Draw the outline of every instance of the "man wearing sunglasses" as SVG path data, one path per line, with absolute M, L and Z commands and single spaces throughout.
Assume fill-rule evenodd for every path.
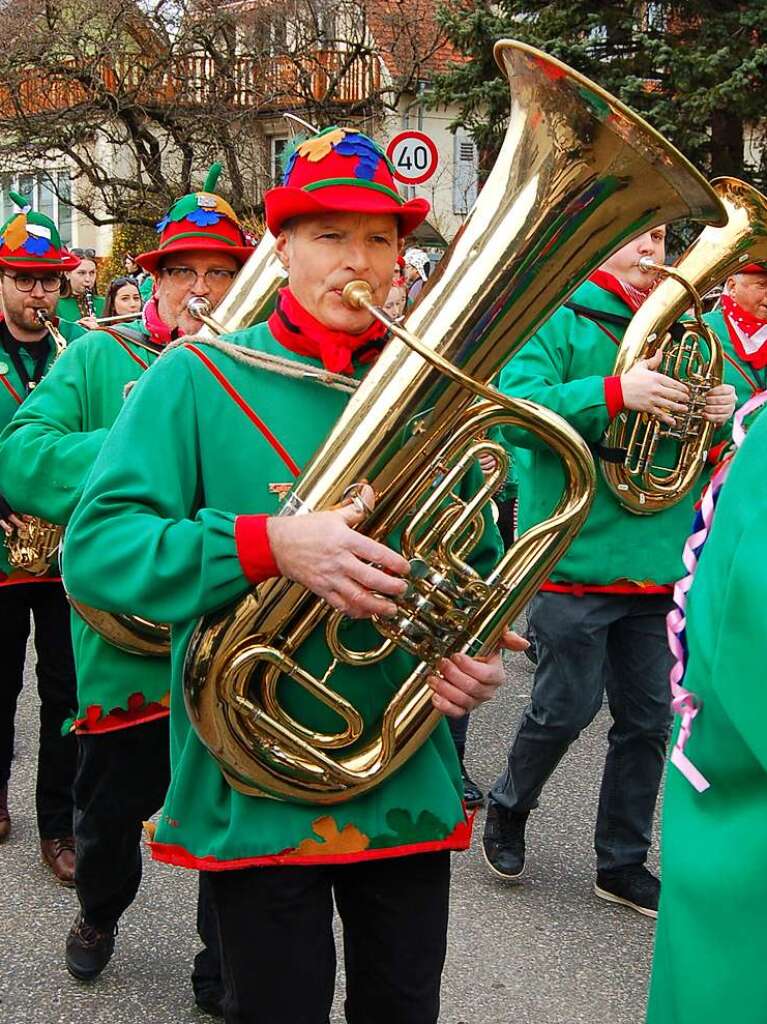
M 4 655 L 4 677 L 0 692 L 0 843 L 8 838 L 12 826 L 8 806 L 8 788 L 14 744 L 14 723 L 17 701 L 22 688 L 31 618 L 35 624 L 36 668 L 40 706 L 40 735 L 36 792 L 36 811 L 42 858 L 57 881 L 66 886 L 74 885 L 74 855 L 72 787 L 76 763 L 76 738 L 62 736 L 62 725 L 76 703 L 76 684 L 70 637 L 68 605 L 56 565 L 37 577 L 9 565 L 5 546 L 0 544 L 0 641 Z M 57 346 L 47 324 L 56 325 L 55 308 L 60 292 L 62 272 L 76 267 L 79 261 L 62 245 L 54 223 L 46 217 L 31 210 L 26 198 L 11 192 L 10 197 L 20 208 L 0 229 L 0 296 L 3 314 L 0 323 L 0 424 L 5 425 L 39 384 L 56 359 Z M 24 526 L 25 504 L 9 503 L 0 480 L 0 537 L 7 539 Z M 84 330 L 70 324 L 70 338 Z
M 252 252 L 233 210 L 214 190 L 220 167 L 214 164 L 202 191 L 179 198 L 159 224 L 159 247 L 136 258 L 138 263 L 155 277 L 155 292 L 136 322 L 87 333 L 62 360 L 31 403 L 0 437 L 0 474 L 12 499 L 49 520 L 66 525 L 80 497 L 86 478 L 123 403 L 124 388 L 152 364 L 170 341 L 201 326 L 186 308 L 191 297 L 205 297 L 214 308 L 228 291 L 236 274 Z M 168 729 L 169 658 L 135 656 L 112 646 L 75 615 L 72 627 L 78 678 L 78 709 L 72 724 L 79 737 L 79 763 L 75 786 L 76 882 L 81 909 L 67 939 L 66 960 L 69 972 L 82 981 L 95 980 L 111 958 L 118 921 L 137 893 L 141 875 L 140 841 L 142 825 L 162 805 L 169 778 Z M 221 997 L 217 956 L 199 956 L 192 981 L 198 1006 L 215 1009 Z M 200 931 L 206 931 L 203 905 Z

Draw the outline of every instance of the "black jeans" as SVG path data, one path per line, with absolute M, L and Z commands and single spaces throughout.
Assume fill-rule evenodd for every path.
M 18 698 L 22 688 L 27 644 L 33 616 L 35 628 L 36 669 L 40 704 L 40 724 L 36 798 L 37 819 L 40 836 L 44 839 L 68 837 L 72 834 L 72 786 L 76 768 L 77 744 L 74 734 L 62 736 L 62 724 L 76 709 L 76 681 L 70 634 L 70 610 L 61 584 L 54 582 L 5 585 L 0 588 L 0 642 L 4 663 L 3 682 L 0 686 L 0 788 L 9 782 L 14 745 L 14 721 Z
M 75 788 L 76 887 L 85 920 L 99 930 L 111 930 L 135 897 L 142 877 L 141 837 L 143 822 L 151 817 L 163 804 L 170 776 L 168 722 L 167 718 L 106 733 L 79 735 L 79 757 Z M 214 990 L 221 979 L 215 914 L 205 903 L 205 894 L 201 884 L 198 911 L 198 926 L 205 948 L 196 958 L 192 984 L 197 992 Z
M 440 981 L 446 950 L 450 867 L 449 852 L 439 852 L 337 866 L 262 867 L 209 873 L 208 880 L 219 921 L 226 990 L 225 1024 L 328 1024 L 334 993 L 336 956 L 332 926 L 334 896 L 343 925 L 347 991 L 345 1010 L 349 1024 L 436 1024 L 439 1014 Z
M 538 659 L 529 707 L 524 712 L 509 753 L 507 767 L 490 792 L 492 801 L 518 813 L 536 808 L 541 790 L 574 740 L 599 712 L 606 688 L 613 723 L 610 729 L 596 824 L 595 841 L 598 869 L 608 870 L 645 862 L 650 842 L 652 820 L 661 778 L 671 718 L 668 676 L 672 660 L 666 643 L 665 618 L 671 606 L 671 596 L 598 594 L 575 595 L 540 592 L 530 604 L 529 616 L 536 640 Z

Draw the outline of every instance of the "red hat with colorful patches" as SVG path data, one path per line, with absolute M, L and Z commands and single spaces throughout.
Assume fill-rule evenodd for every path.
M 56 224 L 48 216 L 32 210 L 30 201 L 19 193 L 9 191 L 9 197 L 20 208 L 19 212 L 12 214 L 0 228 L 0 267 L 6 269 L 25 270 L 33 272 L 49 271 L 58 272 L 74 270 L 81 261 L 62 244 Z
M 135 262 L 145 270 L 155 274 L 161 260 L 170 253 L 215 251 L 232 256 L 241 266 L 253 252 L 253 246 L 248 242 L 236 214 L 228 202 L 214 192 L 222 167 L 216 162 L 211 167 L 206 178 L 202 191 L 186 195 L 176 201 L 155 227 L 161 238 L 157 249 L 138 255 Z
M 750 263 L 736 270 L 735 273 L 748 274 L 767 274 L 767 264 L 763 263 Z
M 266 192 L 264 198 L 267 226 L 274 235 L 278 234 L 286 220 L 297 216 L 327 212 L 356 212 L 370 214 L 393 214 L 398 218 L 400 235 L 408 235 L 428 216 L 430 205 L 426 199 L 416 198 L 406 201 L 399 195 L 393 176 L 393 168 L 382 148 L 365 134 L 351 129 L 331 127 L 308 139 L 296 142 L 286 154 L 282 184 Z

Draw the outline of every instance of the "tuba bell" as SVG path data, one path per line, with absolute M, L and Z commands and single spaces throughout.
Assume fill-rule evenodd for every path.
M 215 324 L 221 331 L 234 332 L 255 323 L 264 316 L 284 278 L 284 272 L 274 252 L 274 238 L 267 232 L 238 274 L 230 290 L 215 310 Z M 128 653 L 151 657 L 167 657 L 170 653 L 170 628 L 167 624 L 154 622 L 133 614 L 107 612 L 85 605 L 69 596 L 70 604 L 80 617 L 108 643 Z M 205 310 L 199 310 L 209 320 L 207 305 Z M 203 328 L 200 334 L 211 333 L 209 328 Z
M 377 495 L 375 507 L 358 529 L 384 543 L 401 529 L 400 549 L 411 565 L 410 585 L 393 620 L 372 620 L 379 639 L 367 650 L 351 649 L 343 635 L 341 614 L 286 577 L 265 581 L 234 604 L 199 620 L 186 651 L 183 688 L 189 719 L 232 787 L 247 794 L 317 804 L 344 802 L 376 786 L 414 754 L 439 722 L 426 680 L 439 658 L 461 651 L 480 656 L 495 649 L 503 632 L 562 555 L 586 517 L 595 488 L 594 464 L 585 442 L 558 416 L 529 402 L 508 399 L 489 385 L 501 368 L 592 270 L 637 232 L 678 216 L 723 223 L 723 208 L 705 181 L 662 137 L 598 86 L 548 55 L 518 42 L 500 41 L 494 55 L 510 84 L 511 107 L 507 133 L 494 167 L 466 221 L 421 296 L 348 403 L 339 420 L 284 501 L 280 515 L 300 514 L 332 507 L 369 480 Z M 485 435 L 500 424 L 533 431 L 560 456 L 564 470 L 564 490 L 549 519 L 522 534 L 486 579 L 467 564 L 482 527 L 481 514 L 499 482 L 499 473 L 488 477 L 481 492 L 465 502 L 456 497 L 457 486 L 482 452 L 492 452 L 504 473 L 502 449 Z M 412 654 L 412 668 L 378 721 L 369 722 L 333 688 L 334 671 L 382 662 L 398 647 Z M 280 700 L 280 682 L 287 676 L 337 713 L 342 726 L 337 733 L 318 733 L 291 716 Z M 327 669 L 320 678 L 302 667 L 302 647 L 309 639 L 324 646 Z M 345 302 L 370 308 L 364 282 L 346 286 Z
M 702 296 L 748 262 L 767 260 L 767 198 L 747 183 L 726 176 L 711 183 L 726 210 L 727 222 L 722 226 L 707 226 L 673 267 L 663 267 L 641 259 L 640 265 L 665 277 L 633 316 L 617 354 L 614 375 L 625 373 L 638 362 L 662 350 L 660 372 L 686 383 L 690 396 L 688 412 L 675 417 L 674 427 L 649 414 L 625 410 L 613 419 L 605 435 L 604 448 L 615 454 L 600 460 L 602 474 L 609 488 L 626 509 L 637 514 L 650 514 L 677 504 L 692 489 L 705 465 L 716 426 L 702 418 L 707 392 L 722 382 L 724 357 L 720 340 L 703 320 Z M 677 322 L 691 304 L 693 316 Z

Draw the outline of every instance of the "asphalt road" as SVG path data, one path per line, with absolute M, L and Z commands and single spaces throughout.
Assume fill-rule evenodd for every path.
M 524 884 L 510 887 L 488 875 L 477 846 L 483 821 L 478 819 L 473 850 L 455 857 L 448 961 L 444 974 L 442 1024 L 642 1024 L 654 923 L 626 909 L 605 904 L 593 895 L 593 826 L 608 720 L 603 713 L 568 755 L 544 791 L 544 802 L 528 826 L 528 867 Z M 77 909 L 75 894 L 58 886 L 40 863 L 33 804 L 37 707 L 34 680 L 29 676 L 17 721 L 18 740 L 11 785 L 12 836 L 0 850 L 0 1021 L 10 1024 L 203 1024 L 213 1020 L 194 1008 L 188 976 L 196 944 L 194 928 L 195 879 L 187 872 L 147 861 L 140 897 L 122 920 L 115 958 L 96 984 L 83 987 L 68 976 L 63 963 L 64 938 Z M 476 715 L 469 736 L 469 763 L 478 781 L 488 786 L 503 763 L 507 740 L 528 697 L 530 664 L 519 654 L 511 661 L 508 684 L 499 699 Z M 341 980 L 332 1024 L 343 1022 Z

